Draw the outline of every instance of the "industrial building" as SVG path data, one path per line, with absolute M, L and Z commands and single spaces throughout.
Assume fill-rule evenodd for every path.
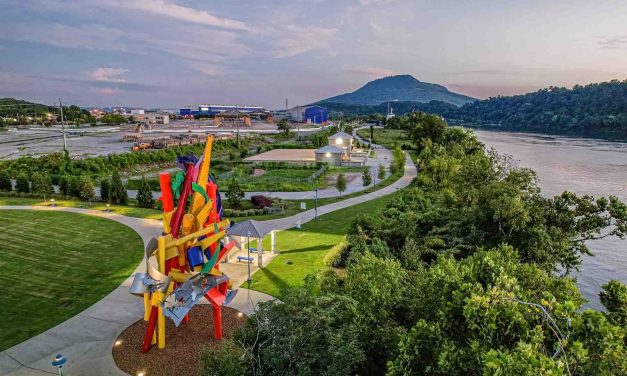
M 143 110 L 134 110 L 130 116 L 132 116 L 134 121 L 137 122 L 149 124 L 169 124 L 170 117 L 168 113 L 154 112 L 146 112 Z
M 190 106 L 182 108 L 179 111 L 180 116 L 187 117 L 192 117 L 196 115 L 202 115 L 213 116 L 220 113 L 230 111 L 236 111 L 249 114 L 249 115 L 265 113 L 270 113 L 262 107 L 258 106 L 234 105 L 203 104 L 196 106 Z
M 310 105 L 308 106 L 298 106 L 287 110 L 287 118 L 292 121 L 310 124 L 322 124 L 328 122 L 328 111 L 326 108 L 316 105 Z

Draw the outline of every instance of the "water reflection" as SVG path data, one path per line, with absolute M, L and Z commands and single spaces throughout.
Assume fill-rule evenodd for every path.
M 552 196 L 568 190 L 579 195 L 587 194 L 596 197 L 614 195 L 627 202 L 627 143 L 612 142 L 590 139 L 504 132 L 495 132 L 476 130 L 477 137 L 487 146 L 496 149 L 500 154 L 509 153 L 523 166 L 531 168 L 537 172 L 540 185 L 545 195 Z M 590 300 L 589 306 L 601 308 L 598 297 L 599 287 L 610 279 L 617 279 L 627 284 L 627 241 L 614 238 L 607 238 L 587 243 L 594 253 L 596 257 L 585 257 L 581 270 L 577 275 L 579 285 L 585 297 Z

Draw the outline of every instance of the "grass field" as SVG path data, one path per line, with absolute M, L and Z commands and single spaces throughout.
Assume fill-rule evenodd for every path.
M 72 213 L 12 210 L 3 210 L 0 231 L 0 284 L 3 288 L 0 316 L 0 351 L 10 347 L 42 332 L 70 318 L 104 297 L 130 275 L 143 257 L 143 243 L 139 235 L 124 225 L 105 219 Z
M 412 143 L 408 138 L 408 132 L 404 130 L 375 128 L 373 129 L 374 137 L 373 143 L 384 146 L 389 149 L 393 149 L 396 143 Z M 367 141 L 370 137 L 370 129 L 363 128 L 358 130 L 357 133 L 360 137 Z
M 304 277 L 320 270 L 324 267 L 324 257 L 330 249 L 342 240 L 354 218 L 359 214 L 375 211 L 384 207 L 394 198 L 395 193 L 381 198 L 323 215 L 303 225 L 300 230 L 294 229 L 278 232 L 277 237 L 277 248 L 280 253 L 268 266 L 256 272 L 252 277 L 253 281 L 251 288 L 280 298 L 283 289 L 300 285 L 303 281 Z M 269 244 L 264 244 L 264 248 L 269 249 Z M 290 260 L 293 264 L 288 264 L 286 260 Z M 245 283 L 242 287 L 246 287 Z

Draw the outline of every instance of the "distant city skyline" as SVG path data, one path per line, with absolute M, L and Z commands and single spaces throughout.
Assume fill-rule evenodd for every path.
M 355 90 L 370 80 L 396 74 L 410 74 L 422 81 L 444 85 L 452 91 L 480 98 L 524 93 L 550 86 L 567 86 L 627 78 L 627 2 L 614 0 L 600 2 L 580 1 L 493 1 L 321 0 L 264 1 L 136 0 L 33 1 L 5 0 L 0 3 L 3 21 L 0 25 L 0 97 L 12 97 L 50 104 L 62 97 L 65 103 L 87 106 L 124 106 L 174 108 L 201 103 L 231 103 L 259 105 L 269 108 L 283 108 L 288 97 L 290 107 Z

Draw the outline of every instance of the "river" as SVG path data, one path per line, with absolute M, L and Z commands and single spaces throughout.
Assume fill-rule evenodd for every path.
M 522 166 L 528 167 L 536 171 L 539 179 L 539 184 L 545 196 L 553 196 L 567 190 L 579 195 L 588 194 L 596 197 L 614 195 L 627 202 L 627 143 L 611 142 L 599 140 L 535 134 L 474 130 L 478 138 L 489 148 L 494 148 L 501 154 L 510 154 Z M 613 278 L 627 284 L 627 241 L 613 237 L 588 242 L 589 247 L 596 256 L 584 256 L 580 271 L 575 274 L 584 297 L 589 300 L 588 306 L 598 309 L 602 308 L 598 296 L 601 285 Z

